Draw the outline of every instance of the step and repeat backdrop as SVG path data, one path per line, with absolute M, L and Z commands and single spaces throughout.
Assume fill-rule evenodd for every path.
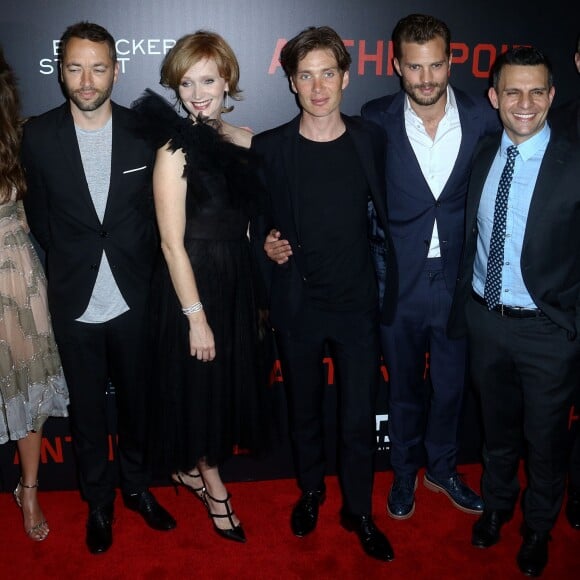
M 169 96 L 159 84 L 159 68 L 163 57 L 181 35 L 205 28 L 220 33 L 231 45 L 240 61 L 242 100 L 227 117 L 230 122 L 259 132 L 285 122 L 299 112 L 277 59 L 284 42 L 309 25 L 329 25 L 340 33 L 354 60 L 342 107 L 346 114 L 357 114 L 365 101 L 400 89 L 392 64 L 391 30 L 400 18 L 412 12 L 428 13 L 443 19 L 452 30 L 452 84 L 469 92 L 483 94 L 487 89 L 489 68 L 498 54 L 513 45 L 534 45 L 545 51 L 554 63 L 557 106 L 576 95 L 580 86 L 572 56 L 580 26 L 567 0 L 556 0 L 548 4 L 532 0 L 523 6 L 498 0 L 467 1 L 436 0 L 227 0 L 220 2 L 191 0 L 0 0 L 0 41 L 6 57 L 18 76 L 24 116 L 33 116 L 59 105 L 64 99 L 58 80 L 59 40 L 67 26 L 81 20 L 95 21 L 109 30 L 116 40 L 121 72 L 113 93 L 113 100 L 128 107 L 147 87 Z M 283 378 L 274 348 L 265 344 L 266 368 L 264 381 L 272 406 L 272 449 L 263 457 L 252 457 L 240 449 L 223 468 L 225 480 L 249 480 L 292 476 L 291 455 L 288 440 Z M 43 444 L 41 474 L 44 489 L 64 489 L 76 487 L 74 459 L 67 419 L 51 419 L 46 423 Z M 388 372 L 383 366 L 376 422 L 377 469 L 389 468 L 388 411 L 387 404 Z M 469 391 L 466 402 L 460 462 L 478 461 L 481 438 L 476 402 Z M 329 472 L 335 472 L 335 417 L 336 401 L 332 358 L 323 360 L 328 383 L 326 416 L 328 439 Z M 18 468 L 14 443 L 0 445 L 0 489 L 11 489 L 17 480 Z M 115 461 L 114 386 L 108 392 L 111 419 L 110 460 Z

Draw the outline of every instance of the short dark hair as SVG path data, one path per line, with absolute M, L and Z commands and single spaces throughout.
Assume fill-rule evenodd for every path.
M 104 28 L 97 24 L 85 21 L 81 21 L 68 27 L 65 31 L 60 40 L 61 59 L 63 58 L 69 41 L 73 38 L 85 39 L 94 42 L 107 44 L 109 50 L 109 54 L 114 64 L 117 62 L 117 55 L 115 41 L 112 35 Z
M 441 37 L 444 41 L 446 54 L 449 58 L 451 51 L 450 45 L 451 39 L 451 35 L 450 30 L 444 22 L 432 16 L 423 14 L 411 14 L 398 21 L 393 31 L 392 35 L 393 49 L 395 58 L 400 59 L 402 55 L 402 42 L 423 44 L 437 37 Z
M 332 52 L 337 62 L 338 67 L 342 72 L 346 72 L 349 68 L 352 60 L 341 38 L 335 30 L 327 26 L 316 27 L 312 26 L 305 29 L 288 41 L 282 49 L 280 55 L 280 63 L 287 77 L 290 78 L 295 75 L 298 69 L 299 63 L 307 54 L 316 49 L 328 50 Z
M 504 52 L 497 57 L 492 67 L 492 85 L 497 91 L 502 70 L 506 65 L 527 66 L 533 66 L 542 65 L 547 69 L 548 75 L 548 86 L 550 89 L 553 85 L 553 73 L 552 66 L 549 60 L 542 51 L 536 48 L 527 46 L 514 47 Z
M 580 53 L 580 33 L 577 38 L 576 47 L 576 52 Z

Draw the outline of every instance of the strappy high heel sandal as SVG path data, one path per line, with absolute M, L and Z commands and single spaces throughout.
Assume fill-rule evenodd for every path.
M 28 529 L 24 529 L 29 538 L 35 541 L 41 541 L 45 540 L 49 533 L 48 525 L 46 520 L 42 519 L 41 521 L 33 525 Z M 21 477 L 17 486 L 13 492 L 14 499 L 18 507 L 23 511 L 21 496 L 22 488 L 31 489 L 38 488 L 38 479 L 34 485 L 25 485 L 23 482 Z
M 227 492 L 227 496 L 224 500 L 217 499 L 210 495 L 206 489 L 204 493 L 206 497 L 206 505 L 209 517 L 211 518 L 215 531 L 221 536 L 227 539 L 242 543 L 246 543 L 246 537 L 241 524 L 235 525 L 233 521 L 234 512 L 231 508 L 229 501 L 231 499 L 231 495 Z M 211 508 L 207 499 L 208 498 L 215 503 L 224 504 L 226 508 L 226 514 L 215 514 L 211 512 Z M 217 526 L 215 522 L 216 519 L 221 519 L 223 518 L 227 518 L 232 528 L 222 529 Z
M 207 504 L 205 496 L 206 490 L 204 482 L 201 473 L 191 473 L 178 471 L 170 477 L 177 495 L 179 486 L 183 486 L 188 491 L 193 494 L 207 507 Z M 189 477 L 195 479 L 199 479 L 201 483 L 201 486 L 188 485 L 183 479 Z

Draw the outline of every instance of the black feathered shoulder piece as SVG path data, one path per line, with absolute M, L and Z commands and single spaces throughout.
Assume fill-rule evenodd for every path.
M 254 208 L 261 205 L 260 185 L 257 176 L 257 156 L 249 150 L 232 143 L 222 135 L 212 120 L 202 119 L 194 122 L 188 117 L 182 117 L 164 97 L 147 88 L 141 97 L 132 104 L 132 109 L 137 113 L 143 136 L 157 149 L 167 146 L 171 151 L 183 150 L 186 161 L 183 177 L 191 183 L 199 183 L 200 172 L 212 175 L 223 175 L 228 183 L 237 185 L 236 189 L 241 195 L 240 203 L 243 199 Z M 198 191 L 199 202 L 203 200 L 204 195 Z
M 132 104 L 132 109 L 139 115 L 140 121 L 145 138 L 157 149 L 166 145 L 173 151 L 183 149 L 187 163 L 186 174 L 193 170 L 203 170 L 211 172 L 232 170 L 232 164 L 254 166 L 251 161 L 253 157 L 248 150 L 233 144 L 220 134 L 212 120 L 202 119 L 194 122 L 188 117 L 181 117 L 170 103 L 164 98 L 150 89 L 146 89 L 143 95 Z

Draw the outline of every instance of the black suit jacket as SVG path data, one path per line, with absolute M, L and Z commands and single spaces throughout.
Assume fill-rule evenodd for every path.
M 554 131 L 565 134 L 572 141 L 580 141 L 580 97 L 569 102 L 550 111 L 549 116 L 549 121 L 550 125 Z
M 580 147 L 553 132 L 544 156 L 533 193 L 526 225 L 520 262 L 524 283 L 534 302 L 553 322 L 567 331 L 570 339 L 576 338 L 580 323 Z M 472 289 L 473 268 L 478 237 L 477 214 L 483 187 L 492 163 L 500 144 L 501 134 L 483 141 L 474 163 L 467 196 L 465 249 L 449 324 L 449 331 L 451 336 L 462 336 L 466 333 L 465 306 Z
M 69 102 L 25 123 L 22 147 L 22 160 L 26 173 L 28 189 L 25 199 L 25 208 L 32 233 L 46 253 L 49 303 L 54 323 L 71 322 L 82 314 L 88 305 L 104 249 L 116 281 L 125 300 L 131 309 L 145 305 L 149 295 L 150 280 L 158 246 L 152 192 L 152 171 L 156 152 L 141 136 L 135 113 L 113 103 L 112 122 L 112 155 L 110 184 L 107 205 L 102 225 L 97 216 L 86 181 Z
M 273 326 L 282 330 L 290 328 L 301 310 L 306 296 L 304 274 L 306 270 L 297 229 L 298 217 L 296 170 L 300 115 L 289 123 L 254 136 L 251 148 L 261 157 L 260 170 L 261 179 L 267 193 L 266 214 L 252 222 L 252 237 L 255 253 L 260 264 L 267 290 L 271 321 Z M 381 225 L 386 231 L 383 256 L 387 263 L 387 286 L 381 312 L 382 319 L 387 322 L 392 318 L 397 292 L 397 274 L 388 229 L 384 174 L 384 137 L 380 128 L 359 118 L 342 115 L 343 120 L 352 139 L 371 191 L 371 200 Z M 268 259 L 263 250 L 263 241 L 272 227 L 281 231 L 282 237 L 289 240 L 294 254 L 286 264 L 278 265 Z

